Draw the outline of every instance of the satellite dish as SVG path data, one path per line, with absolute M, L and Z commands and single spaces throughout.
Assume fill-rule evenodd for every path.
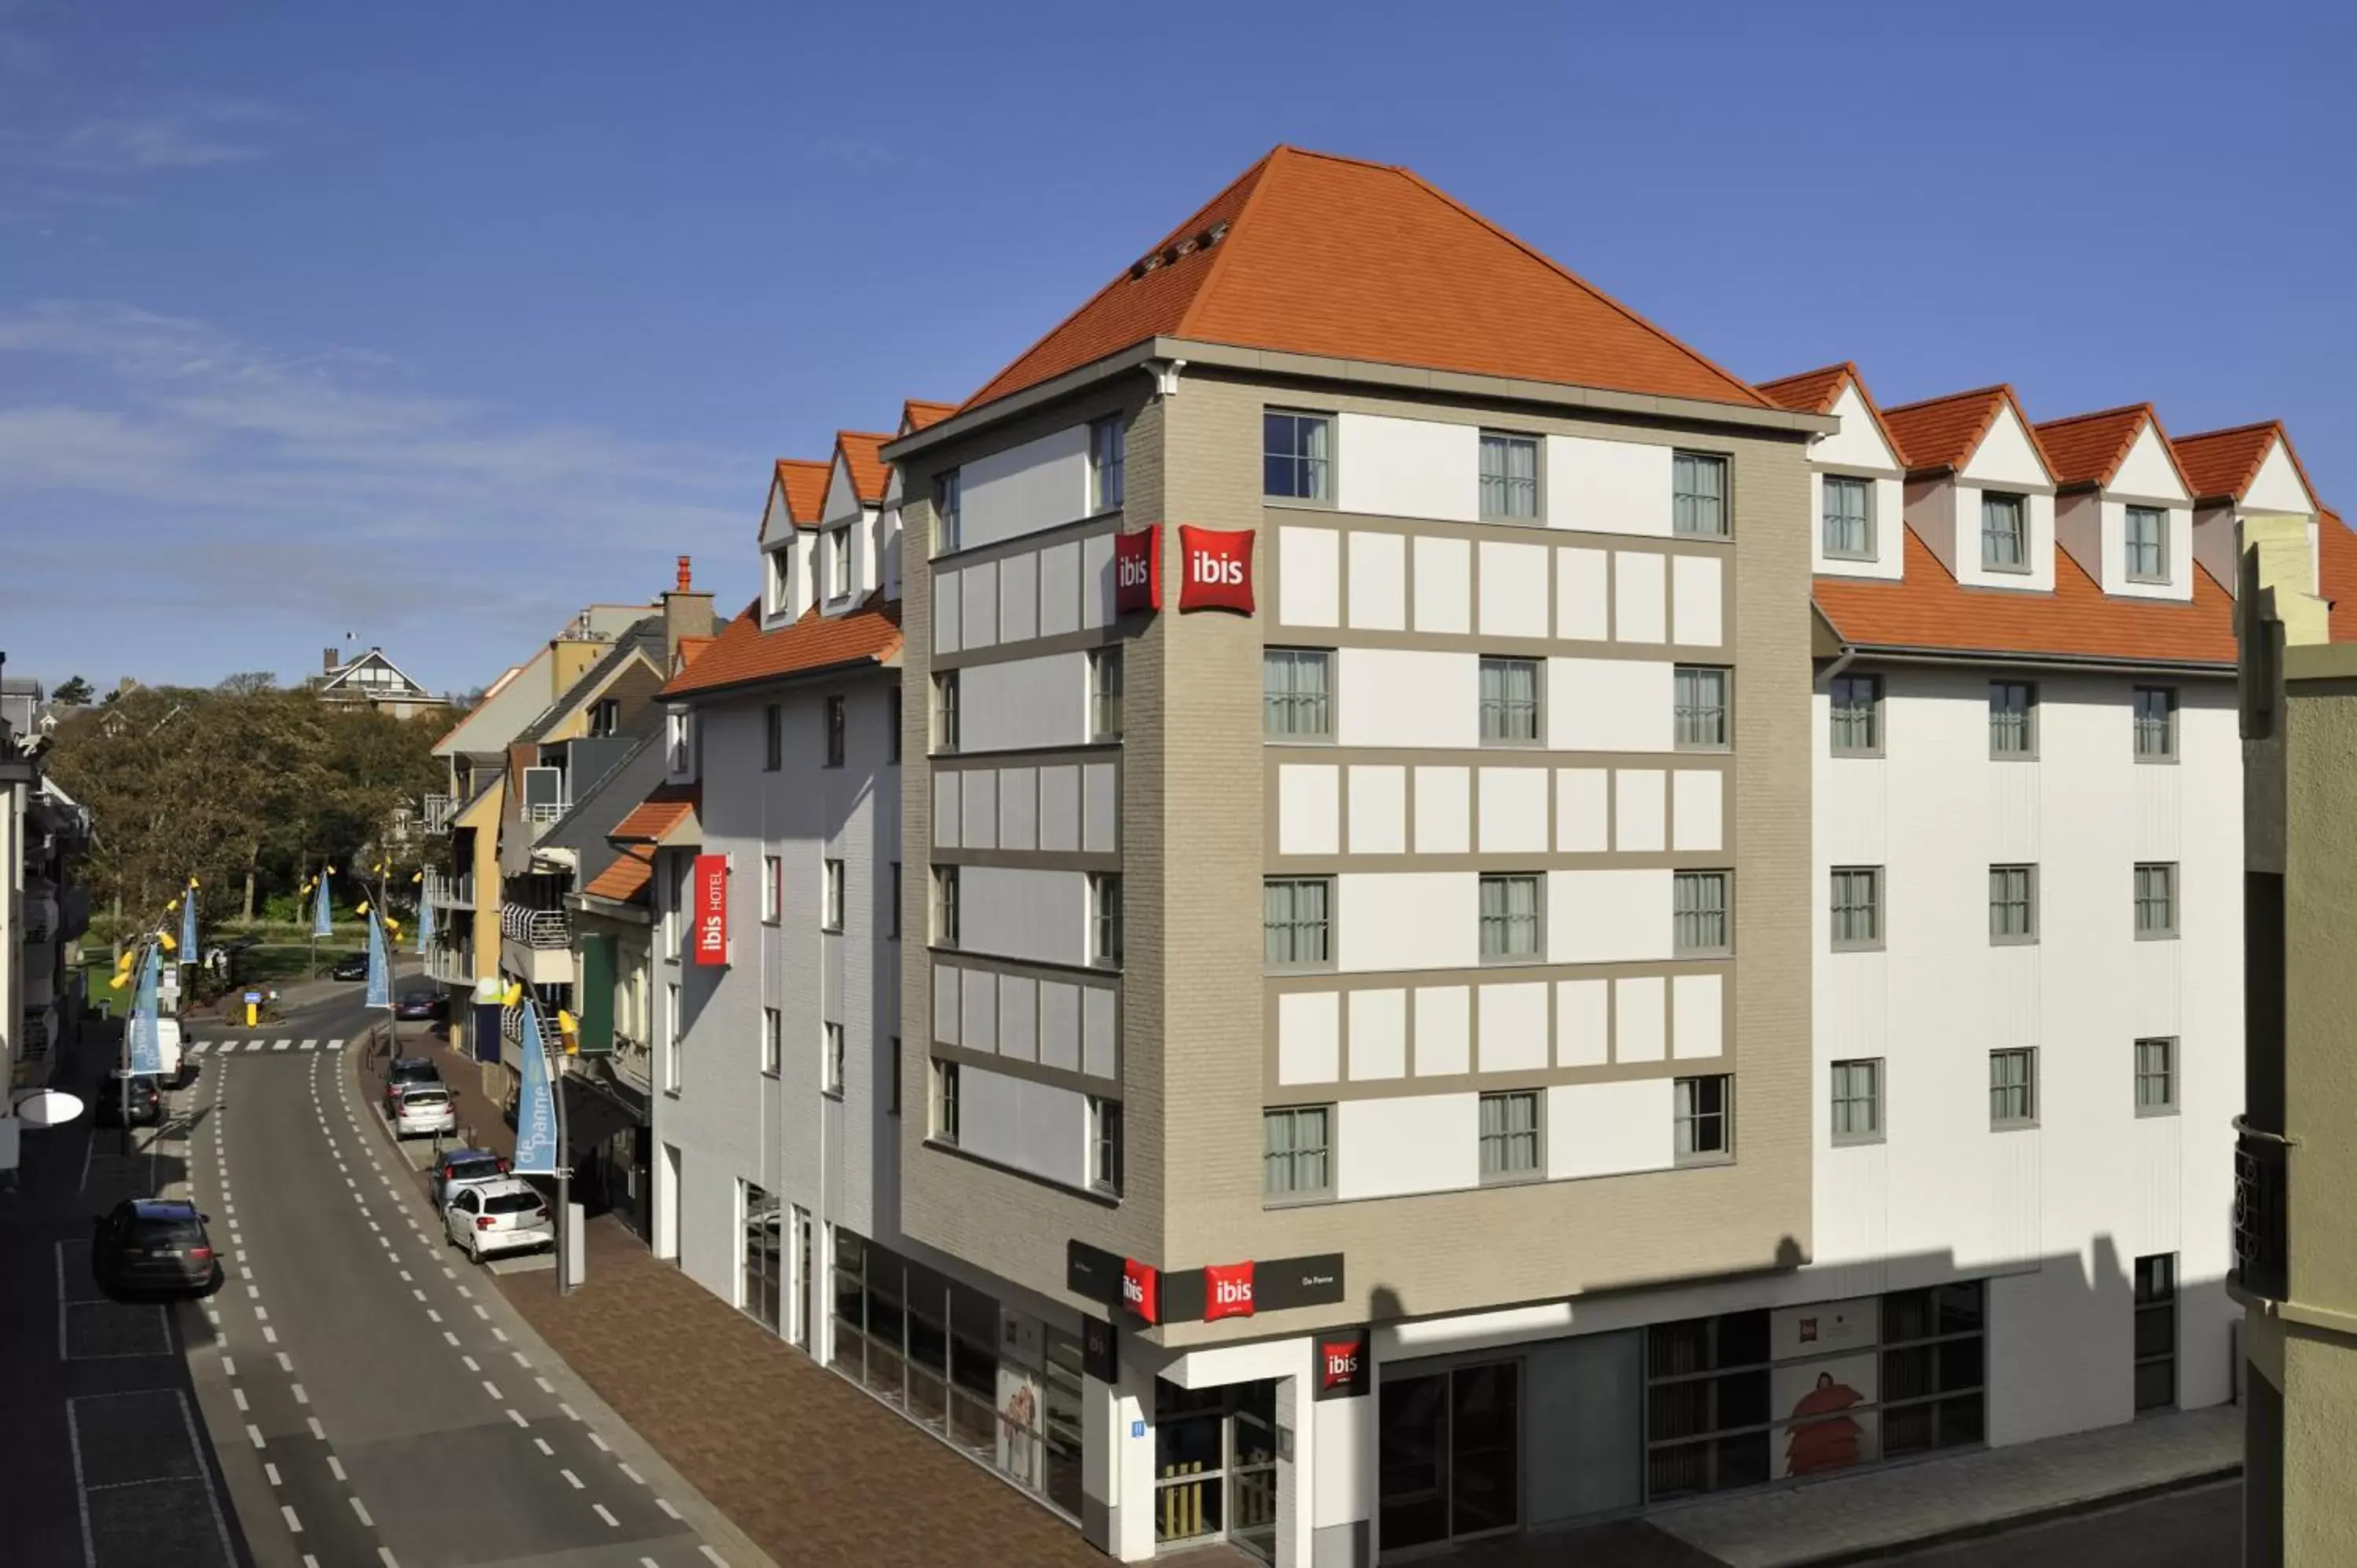
M 27 1129 L 41 1129 L 66 1124 L 80 1117 L 85 1109 L 84 1101 L 77 1096 L 60 1090 L 43 1089 L 33 1091 L 16 1103 L 13 1112 Z

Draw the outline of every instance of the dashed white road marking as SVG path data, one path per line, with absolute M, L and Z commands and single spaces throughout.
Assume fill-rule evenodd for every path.
M 307 1405 L 309 1402 L 307 1392 L 300 1382 L 296 1382 L 290 1385 L 294 1400 L 296 1403 Z
M 361 1498 L 355 1495 L 348 1499 L 357 1518 L 363 1527 L 373 1529 L 373 1521 Z
M 508 1408 L 505 1412 L 518 1426 L 528 1429 L 530 1423 L 520 1412 L 512 1408 Z
M 224 1377 L 234 1379 L 236 1375 L 235 1364 L 233 1359 L 228 1356 L 223 1356 L 221 1359 L 221 1366 Z
M 348 1480 L 346 1473 L 339 1458 L 331 1454 L 327 1457 L 327 1462 L 332 1475 L 339 1483 Z
M 601 1452 L 610 1452 L 609 1444 L 600 1435 L 593 1430 L 588 1434 L 593 1444 Z
M 245 1429 L 253 1447 L 258 1451 L 265 1448 L 265 1440 L 258 1426 L 248 1423 Z
M 561 1468 L 560 1473 L 575 1489 L 586 1489 L 586 1484 L 570 1468 Z
M 546 1456 L 554 1456 L 554 1451 L 553 1447 L 544 1438 L 535 1437 L 533 1441 L 536 1447 Z
M 593 1510 L 610 1527 L 619 1529 L 621 1523 L 613 1513 L 602 1504 L 593 1504 Z
M 274 1487 L 282 1485 L 282 1478 L 279 1470 L 274 1464 L 265 1462 L 265 1472 L 269 1485 Z
M 292 1372 L 293 1369 L 291 1359 L 286 1353 L 281 1351 L 275 1355 L 282 1369 L 288 1372 Z
M 327 1441 L 327 1435 L 318 1419 L 314 1416 L 307 1418 L 307 1425 L 314 1438 L 320 1441 Z
M 642 1486 L 646 1485 L 645 1479 L 630 1466 L 627 1462 L 619 1464 L 619 1467 L 623 1474 L 635 1484 Z
M 718 1568 L 728 1568 L 726 1562 L 716 1551 L 708 1544 L 701 1544 L 700 1549 L 703 1555 Z M 679 1517 L 674 1513 L 673 1518 Z
M 292 1505 L 282 1505 L 282 1513 L 291 1533 L 302 1533 L 303 1527 Z M 259 1048 L 258 1041 L 254 1048 Z
M 482 1385 L 489 1395 L 496 1401 L 503 1401 L 504 1397 L 496 1384 L 488 1380 L 484 1380 Z
M 247 1412 L 250 1408 L 244 1390 L 233 1387 L 231 1391 L 237 1407 L 241 1413 Z
M 558 1407 L 560 1411 L 567 1419 L 577 1423 L 581 1421 L 581 1417 L 569 1404 L 561 1402 Z

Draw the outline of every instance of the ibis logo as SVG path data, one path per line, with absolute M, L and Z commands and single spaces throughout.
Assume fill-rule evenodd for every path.
M 1362 1329 L 1337 1337 L 1321 1338 L 1318 1343 L 1318 1370 L 1315 1397 L 1321 1400 L 1356 1397 L 1369 1391 L 1369 1350 L 1366 1332 Z
M 1124 1305 L 1150 1326 L 1159 1321 L 1158 1272 L 1154 1267 L 1133 1259 L 1125 1259 L 1121 1285 Z
M 1160 558 L 1160 527 L 1157 524 L 1139 531 L 1114 534 L 1115 611 L 1119 614 L 1159 610 L 1161 604 Z
M 1250 617 L 1254 608 L 1252 575 L 1254 530 L 1219 531 L 1183 525 L 1179 527 L 1182 564 L 1182 579 L 1179 607 L 1182 612 L 1218 608 Z
M 1232 1316 L 1251 1316 L 1254 1311 L 1254 1262 L 1247 1261 L 1229 1265 L 1208 1265 L 1203 1270 L 1205 1287 L 1205 1321 L 1213 1321 Z

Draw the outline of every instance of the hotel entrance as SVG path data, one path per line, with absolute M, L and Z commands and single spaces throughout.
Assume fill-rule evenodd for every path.
M 1521 1524 L 1521 1364 L 1507 1360 L 1460 1365 L 1430 1372 L 1383 1378 L 1379 1391 L 1378 1443 L 1380 1544 L 1385 1560 L 1401 1552 L 1513 1530 Z
M 1189 1546 L 1223 1539 L 1261 1561 L 1274 1563 L 1277 1520 L 1277 1455 L 1274 1380 L 1191 1391 L 1157 1379 L 1156 1389 L 1157 1488 L 1155 1519 L 1157 1549 Z

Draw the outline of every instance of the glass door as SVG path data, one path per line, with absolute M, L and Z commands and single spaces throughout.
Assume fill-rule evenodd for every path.
M 1381 1548 L 1385 1554 L 1514 1529 L 1522 1523 L 1520 1362 L 1503 1361 L 1463 1366 L 1429 1373 L 1383 1378 L 1378 1411 L 1378 1470 Z
M 797 1253 L 796 1285 L 798 1305 L 795 1318 L 794 1343 L 807 1354 L 812 1348 L 812 1327 L 813 1313 L 813 1229 L 811 1215 L 798 1208 L 793 1211 Z
M 1224 1480 L 1227 1416 L 1225 1389 L 1187 1390 L 1157 1379 L 1156 1434 L 1157 1457 L 1156 1537 L 1157 1547 L 1219 1538 L 1225 1530 Z
M 1267 1563 L 1275 1562 L 1278 1490 L 1275 1381 L 1267 1380 L 1236 1387 L 1233 1412 L 1230 1421 L 1228 1471 L 1232 1497 L 1229 1531 L 1232 1542 L 1252 1556 Z

